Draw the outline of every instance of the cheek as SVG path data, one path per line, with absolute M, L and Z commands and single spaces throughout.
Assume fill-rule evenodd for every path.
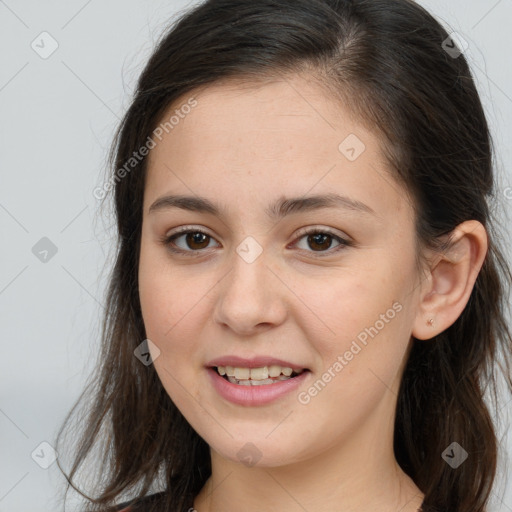
M 209 313 L 209 301 L 207 294 L 216 281 L 205 276 L 195 278 L 189 266 L 171 266 L 163 250 L 146 246 L 142 248 L 139 266 L 139 294 L 143 320 L 147 336 L 160 350 L 159 356 L 154 362 L 156 370 L 167 392 L 175 402 L 180 402 L 181 383 L 186 383 L 191 393 L 196 394 L 191 388 L 195 375 L 203 362 L 200 358 L 201 348 L 201 330 Z M 185 407 L 187 403 L 185 395 L 182 400 Z
M 179 278 L 174 275 L 171 277 L 168 267 L 158 265 L 145 258 L 141 256 L 139 271 L 139 294 L 143 320 L 147 337 L 157 346 L 160 352 L 158 356 L 154 361 L 154 367 L 163 386 L 168 395 L 182 412 L 188 413 L 192 409 L 190 398 L 197 395 L 197 391 L 190 386 L 192 373 L 196 371 L 192 364 L 194 354 L 198 348 L 193 341 L 200 338 L 193 333 L 193 318 L 198 310 L 199 304 L 193 307 L 197 300 L 194 294 L 187 295 L 187 286 L 190 287 L 190 281 L 182 285 Z
M 392 381 L 401 364 L 409 338 L 407 331 L 408 316 L 405 309 L 404 291 L 407 280 L 400 281 L 390 272 L 375 267 L 367 271 L 354 273 L 330 280 L 321 287 L 318 280 L 310 285 L 306 282 L 302 292 L 301 299 L 307 307 L 306 314 L 300 317 L 301 329 L 320 356 L 322 363 L 321 373 L 330 371 L 325 380 L 336 380 L 342 386 L 350 386 L 354 392 L 361 382 L 367 382 L 369 378 L 378 383 L 379 376 L 386 384 Z M 343 375 L 342 380 L 336 377 Z M 346 381 L 343 385 L 340 380 Z
M 321 357 L 321 367 L 317 368 L 315 378 L 298 398 L 304 410 L 315 417 L 319 423 L 324 425 L 324 433 L 327 438 L 336 438 L 340 432 L 346 432 L 357 427 L 384 401 L 390 405 L 398 391 L 395 385 L 407 347 L 408 339 L 404 325 L 407 321 L 403 305 L 398 301 L 394 301 L 391 295 L 386 295 L 381 302 L 374 297 L 370 300 L 357 299 L 338 301 L 339 309 L 337 318 L 333 316 L 331 326 L 337 334 L 330 337 L 310 335 L 310 342 Z
M 198 300 L 197 296 L 198 292 L 196 287 L 191 284 L 191 280 L 178 270 L 171 270 L 171 266 L 165 256 L 165 252 L 160 249 L 151 247 L 147 244 L 142 247 L 140 258 L 138 278 L 139 295 L 143 319 L 148 338 L 154 338 L 162 351 L 169 345 L 171 340 L 176 338 L 175 333 L 187 323 L 183 321 L 189 312 L 193 312 L 193 306 Z
M 323 279 L 316 278 L 302 280 L 300 290 L 297 291 L 300 307 L 303 311 L 302 315 L 296 315 L 295 319 L 301 321 L 305 332 L 310 331 L 314 338 L 320 338 L 325 339 L 326 347 L 334 348 L 340 341 L 355 337 L 366 328 L 372 325 L 392 306 L 394 299 L 398 294 L 398 290 L 390 284 L 390 280 L 380 275 L 378 280 L 368 272 L 348 272 L 341 271 L 336 274 L 328 276 Z M 389 315 L 394 316 L 392 311 Z

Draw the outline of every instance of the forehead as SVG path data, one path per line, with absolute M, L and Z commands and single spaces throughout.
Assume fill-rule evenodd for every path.
M 190 193 L 213 197 L 228 202 L 242 199 L 305 195 L 308 191 L 348 193 L 369 204 L 377 211 L 396 210 L 401 208 L 403 192 L 391 176 L 381 148 L 382 142 L 376 134 L 364 127 L 344 105 L 330 96 L 316 81 L 299 76 L 292 76 L 262 83 L 242 83 L 233 81 L 211 85 L 182 96 L 169 108 L 162 119 L 163 124 L 174 114 L 174 123 L 164 131 L 149 155 L 145 196 L 145 211 L 149 202 L 165 192 Z M 184 108 L 192 97 L 196 104 L 191 108 Z
M 323 88 L 316 79 L 298 74 L 254 83 L 232 79 L 197 89 L 175 100 L 163 117 L 163 122 L 185 106 L 193 97 L 197 104 L 170 131 L 169 135 L 178 135 L 180 144 L 189 143 L 198 136 L 194 143 L 195 155 L 210 148 L 211 143 L 236 140 L 241 143 L 231 148 L 231 153 L 258 149 L 258 143 L 264 143 L 264 148 L 269 156 L 277 156 L 306 136 L 311 143 L 298 147 L 306 153 L 319 157 L 326 150 L 337 158 L 339 154 L 338 145 L 340 141 L 339 137 L 348 129 L 358 130 L 360 138 L 369 140 L 370 145 L 378 142 L 375 136 L 361 127 L 350 111 Z M 173 136 L 163 135 L 171 145 Z M 159 153 L 158 148 L 153 157 Z

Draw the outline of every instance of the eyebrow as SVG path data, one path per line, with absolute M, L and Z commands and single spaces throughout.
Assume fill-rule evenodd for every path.
M 265 210 L 265 214 L 274 220 L 278 220 L 288 215 L 298 213 L 329 208 L 338 208 L 373 215 L 377 215 L 373 209 L 360 201 L 344 196 L 332 193 L 327 194 L 317 195 L 304 197 L 288 198 L 282 196 Z M 157 199 L 150 207 L 148 213 L 175 208 L 202 213 L 207 213 L 220 217 L 226 212 L 223 208 L 206 198 L 199 196 L 173 195 L 167 195 Z

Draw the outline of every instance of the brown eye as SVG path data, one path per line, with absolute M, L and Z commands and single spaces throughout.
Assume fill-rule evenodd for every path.
M 320 257 L 330 255 L 344 248 L 352 245 L 353 243 L 337 235 L 326 229 L 321 229 L 317 228 L 304 231 L 302 231 L 299 240 L 306 239 L 306 248 L 300 248 L 303 250 L 311 254 L 315 257 Z M 331 250 L 332 242 L 334 240 L 339 244 Z
M 333 237 L 330 235 L 323 233 L 319 233 L 311 235 L 307 236 L 307 241 L 310 247 L 316 250 L 322 250 L 329 249 L 331 245 Z
M 214 239 L 203 231 L 195 229 L 184 229 L 176 233 L 162 238 L 161 243 L 166 246 L 172 252 L 182 254 L 189 254 L 198 253 L 208 248 L 210 241 Z M 184 240 L 179 243 L 175 241 L 182 239 Z
M 190 232 L 185 235 L 185 242 L 188 248 L 195 249 L 205 249 L 208 245 L 209 236 L 201 232 Z M 204 244 L 206 240 L 206 245 Z
M 208 234 L 200 230 L 183 228 L 178 232 L 160 239 L 160 242 L 168 248 L 170 252 L 186 256 L 198 256 L 207 249 L 211 248 L 210 243 L 214 238 Z M 345 239 L 325 229 L 317 229 L 304 230 L 298 240 L 306 239 L 306 248 L 299 248 L 303 251 L 315 257 L 328 256 L 340 250 L 353 245 L 351 241 Z M 333 240 L 339 244 L 331 249 Z M 181 245 L 175 241 L 182 239 Z

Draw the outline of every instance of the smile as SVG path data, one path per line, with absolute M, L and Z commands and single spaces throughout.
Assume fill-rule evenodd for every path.
M 257 368 L 253 368 L 226 366 L 221 366 L 215 367 L 218 374 L 233 384 L 249 386 L 271 385 L 276 383 L 296 377 L 302 373 L 305 369 L 297 369 L 295 370 L 290 367 L 284 367 L 277 365 L 271 365 Z
M 301 385 L 312 373 L 306 369 L 295 371 L 290 368 L 279 368 L 279 373 L 273 377 L 277 372 L 277 368 L 267 367 L 256 368 L 224 367 L 208 367 L 207 371 L 213 387 L 219 396 L 232 403 L 244 406 L 253 406 L 264 405 L 289 395 Z M 256 371 L 255 376 L 263 378 L 253 379 L 251 373 L 254 369 Z M 236 375 L 245 378 L 237 379 Z

